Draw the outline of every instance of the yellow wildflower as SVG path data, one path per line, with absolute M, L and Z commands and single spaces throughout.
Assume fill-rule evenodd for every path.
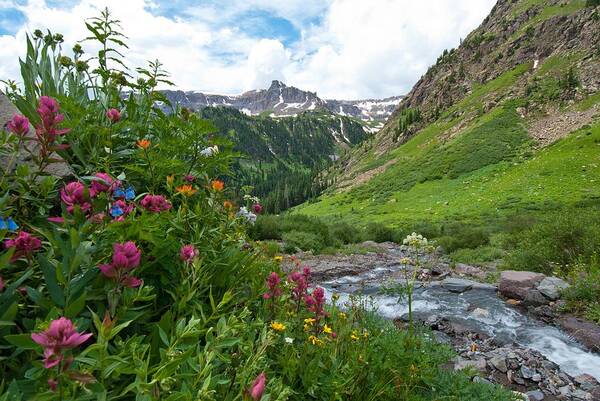
M 358 341 L 359 339 L 359 337 L 354 333 L 352 333 L 350 337 L 353 341 Z
M 363 336 L 365 337 L 363 338 L 368 338 L 369 336 L 369 335 L 368 331 L 364 331 Z
M 274 259 L 275 262 L 280 263 L 283 261 L 283 256 L 277 255 L 279 256 L 275 256 Z
M 305 320 L 304 318 L 304 323 L 307 324 L 313 325 L 316 321 L 316 319 L 312 318 L 306 318 Z
M 327 334 L 331 334 L 333 332 L 331 328 L 326 324 L 325 324 L 323 328 L 323 332 Z
M 343 320 L 344 320 L 348 317 L 347 316 L 345 313 L 341 312 L 339 314 L 339 318 Z
M 303 327 L 305 332 L 309 331 L 311 327 L 307 324 L 303 324 L 305 325 Z
M 174 180 L 174 175 L 168 175 L 166 178 L 167 185 L 170 186 L 173 184 Z
M 277 322 L 272 322 L 270 326 L 272 329 L 279 332 L 283 332 L 284 331 L 286 327 L 284 324 Z
M 313 335 L 311 335 L 310 337 L 309 335 L 308 341 L 312 343 L 314 345 L 320 346 L 324 344 L 322 340 Z

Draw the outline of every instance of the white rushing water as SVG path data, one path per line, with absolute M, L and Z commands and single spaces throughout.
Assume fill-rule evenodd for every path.
M 414 294 L 413 311 L 421 316 L 435 315 L 459 322 L 468 327 L 484 332 L 502 344 L 514 343 L 538 351 L 551 361 L 557 364 L 567 373 L 574 377 L 585 372 L 600 381 L 600 356 L 587 351 L 578 343 L 561 330 L 555 327 L 541 322 L 523 314 L 500 299 L 493 290 L 474 289 L 461 294 L 452 293 L 439 286 L 417 288 Z M 347 302 L 352 294 L 363 294 L 368 297 L 378 314 L 389 319 L 399 318 L 408 313 L 407 303 L 399 303 L 396 297 L 380 294 L 381 283 L 376 282 L 377 275 L 384 272 L 376 269 L 362 275 L 342 277 L 322 284 L 330 301 L 334 292 L 340 296 L 339 304 Z

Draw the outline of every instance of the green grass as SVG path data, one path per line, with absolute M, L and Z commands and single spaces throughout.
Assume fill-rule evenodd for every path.
M 359 199 L 351 192 L 322 197 L 318 202 L 299 206 L 295 211 L 315 216 L 340 215 L 357 222 L 373 221 L 396 225 L 408 220 L 425 220 L 440 221 L 446 219 L 508 214 L 517 209 L 534 210 L 544 210 L 581 203 L 597 202 L 600 196 L 600 122 L 587 129 L 581 129 L 547 148 L 541 150 L 531 158 L 519 161 L 503 161 L 499 163 L 488 165 L 455 178 L 445 178 L 418 183 L 407 191 L 397 190 L 386 200 L 373 198 Z M 387 174 L 381 175 L 367 184 L 372 189 L 386 181 L 392 184 L 403 182 L 406 178 L 394 175 L 394 170 L 388 170 Z

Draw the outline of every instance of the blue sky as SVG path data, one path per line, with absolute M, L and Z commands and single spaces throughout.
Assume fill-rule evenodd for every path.
M 217 93 L 239 93 L 246 90 L 268 86 L 272 79 L 279 79 L 289 84 L 313 91 L 326 98 L 362 98 L 383 97 L 406 93 L 443 49 L 456 46 L 487 15 L 495 0 L 351 0 L 171 0 L 0 0 L 0 79 L 18 79 L 18 57 L 23 55 L 25 34 L 37 28 L 61 32 L 66 37 L 64 52 L 68 54 L 70 46 L 86 36 L 83 20 L 98 14 L 99 9 L 107 7 L 120 19 L 130 47 L 126 57 L 132 67 L 143 65 L 146 60 L 160 58 L 179 88 Z M 87 42 L 83 49 L 94 51 Z

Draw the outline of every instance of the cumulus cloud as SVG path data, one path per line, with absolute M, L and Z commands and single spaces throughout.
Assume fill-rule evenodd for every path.
M 0 78 L 18 78 L 18 57 L 23 55 L 25 33 L 37 28 L 49 28 L 64 34 L 69 48 L 76 40 L 87 36 L 82 19 L 97 15 L 100 9 L 108 7 L 122 23 L 129 40 L 128 62 L 133 66 L 140 66 L 150 59 L 161 59 L 178 87 L 217 93 L 238 93 L 244 90 L 268 86 L 271 80 L 278 79 L 301 88 L 318 92 L 320 96 L 328 98 L 353 98 L 382 97 L 406 93 L 443 49 L 457 46 L 461 38 L 478 25 L 492 7 L 494 0 L 429 0 L 417 2 L 406 0 L 291 0 L 276 2 L 265 0 L 206 0 L 201 3 L 179 0 L 173 2 L 153 0 L 81 0 L 67 8 L 51 6 L 44 0 L 32 0 L 16 3 L 0 0 L 0 8 L 18 9 L 25 17 L 25 23 L 12 33 L 0 36 Z M 269 37 L 265 37 L 265 29 L 253 30 L 252 25 L 242 23 L 253 9 L 265 13 L 254 23 L 267 24 L 287 20 L 297 32 L 297 39 L 281 38 L 276 28 Z

